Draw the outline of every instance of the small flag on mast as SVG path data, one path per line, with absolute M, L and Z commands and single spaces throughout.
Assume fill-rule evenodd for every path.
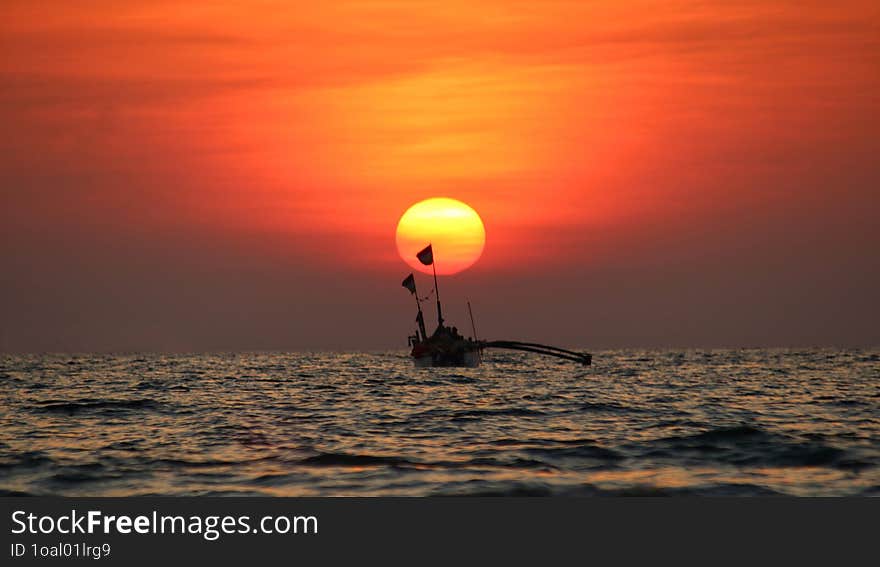
M 414 275 L 412 273 L 403 280 L 402 286 L 408 289 L 412 294 L 416 294 L 416 288 L 414 279 Z
M 433 264 L 433 256 L 432 245 L 430 244 L 425 248 L 417 253 L 417 257 L 422 264 L 427 266 Z

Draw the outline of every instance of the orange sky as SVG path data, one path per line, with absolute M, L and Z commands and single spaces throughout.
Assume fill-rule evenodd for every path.
M 19 314 L 4 332 L 7 348 L 38 348 L 40 332 L 18 336 L 29 310 L 61 295 L 65 306 L 88 304 L 89 273 L 131 271 L 133 258 L 142 258 L 144 274 L 175 270 L 196 299 L 205 273 L 237 266 L 266 276 L 281 263 L 299 266 L 297 295 L 315 292 L 303 280 L 341 277 L 396 282 L 408 271 L 394 249 L 394 229 L 401 212 L 418 200 L 438 195 L 464 200 L 481 213 L 488 233 L 484 256 L 462 283 L 496 287 L 542 275 L 570 284 L 568 302 L 599 281 L 613 289 L 620 272 L 641 267 L 637 280 L 664 279 L 661 266 L 691 266 L 710 282 L 705 302 L 747 294 L 746 289 L 720 291 L 716 284 L 735 276 L 716 266 L 754 257 L 744 282 L 786 257 L 792 268 L 768 284 L 782 297 L 791 280 L 825 278 L 810 271 L 819 253 L 850 287 L 829 283 L 798 304 L 798 313 L 826 295 L 855 294 L 864 307 L 878 272 L 857 260 L 876 253 L 877 233 L 870 212 L 878 206 L 878 93 L 880 89 L 880 6 L 875 2 L 457 2 L 327 2 L 317 6 L 287 2 L 33 2 L 5 1 L 0 26 L 0 178 L 4 203 L 2 260 L 11 267 L 2 283 L 3 304 Z M 157 339 L 173 320 L 139 314 L 129 344 L 173 348 L 239 347 L 236 337 L 201 341 L 198 327 L 168 344 Z M 856 329 L 841 335 L 808 335 L 818 341 L 878 341 L 854 303 L 834 329 Z M 243 276 L 241 286 L 219 292 L 210 305 L 232 292 L 242 312 L 272 314 L 272 308 L 240 299 L 263 293 Z M 78 332 L 77 316 L 46 308 L 45 324 L 69 330 L 54 345 L 64 349 Z M 766 341 L 767 320 L 708 342 Z M 652 335 L 628 337 L 622 325 L 612 344 L 663 342 L 671 330 L 662 325 Z M 80 348 L 105 348 L 112 316 L 91 329 Z M 534 281 L 524 300 L 540 312 L 541 299 L 561 291 Z M 173 313 L 177 288 L 165 281 L 161 296 L 145 303 Z M 304 330 L 276 342 L 241 343 L 241 347 L 311 345 Z M 634 326 L 643 312 L 667 321 L 666 304 L 649 302 L 625 322 Z M 82 285 L 64 293 L 46 283 L 70 272 Z M 695 280 L 684 269 L 668 287 L 678 293 Z M 785 312 L 778 313 L 782 343 L 803 340 L 786 334 Z M 130 281 L 122 278 L 112 296 L 124 303 Z M 559 340 L 579 342 L 576 326 L 559 331 Z M 614 300 L 632 306 L 646 292 L 634 292 Z M 692 335 L 673 335 L 670 342 L 702 338 L 695 325 Z M 207 306 L 189 317 L 221 317 Z M 336 346 L 329 330 L 318 346 Z M 501 302 L 489 314 L 504 315 Z

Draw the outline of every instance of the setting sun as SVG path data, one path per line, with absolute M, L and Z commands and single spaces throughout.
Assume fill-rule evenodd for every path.
M 482 220 L 475 210 L 463 202 L 448 198 L 431 198 L 412 205 L 401 217 L 398 223 L 396 234 L 397 248 L 402 258 L 413 268 L 426 273 L 431 273 L 431 268 L 420 263 L 416 257 L 417 252 L 429 244 L 433 246 L 437 275 L 450 275 L 463 271 L 475 263 L 481 256 L 485 243 L 485 230 Z

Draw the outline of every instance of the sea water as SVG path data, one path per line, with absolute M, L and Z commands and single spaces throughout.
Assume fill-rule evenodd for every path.
M 414 369 L 405 353 L 301 353 L 0 355 L 0 494 L 88 496 L 169 495 L 584 495 L 880 495 L 880 349 L 854 350 L 751 350 L 599 351 L 591 367 L 518 353 L 490 352 L 479 369 Z

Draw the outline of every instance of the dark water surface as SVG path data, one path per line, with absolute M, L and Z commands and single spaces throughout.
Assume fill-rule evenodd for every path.
M 0 356 L 0 493 L 44 495 L 627 495 L 880 495 L 880 349 L 852 351 L 816 350 L 622 351 L 596 352 L 591 369 L 526 355 L 492 353 L 483 368 L 415 370 L 403 353 L 361 354 L 53 355 Z

